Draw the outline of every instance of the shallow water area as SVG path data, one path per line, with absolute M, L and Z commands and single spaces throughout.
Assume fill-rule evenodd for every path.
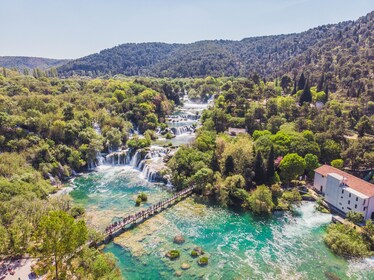
M 112 252 L 118 259 L 121 270 L 126 279 L 174 279 L 176 272 L 183 279 L 325 279 L 333 275 L 342 279 L 374 279 L 373 262 L 369 260 L 350 263 L 332 254 L 323 243 L 323 236 L 326 227 L 331 221 L 331 215 L 315 212 L 313 203 L 309 202 L 303 204 L 292 213 L 279 213 L 270 217 L 258 217 L 248 213 L 241 213 L 215 206 L 195 202 L 193 198 L 188 198 L 121 235 L 105 248 L 105 252 Z M 70 193 L 75 201 L 86 208 L 89 223 L 101 231 L 112 221 L 139 210 L 135 205 L 134 200 L 139 192 L 145 192 L 148 196 L 148 201 L 139 208 L 145 207 L 170 195 L 169 189 L 145 181 L 138 171 L 126 166 L 100 168 L 95 172 L 74 179 L 75 190 Z M 191 250 L 197 246 L 202 247 L 209 259 L 209 264 L 205 267 L 200 267 L 195 259 L 190 256 Z M 172 261 L 165 257 L 166 252 L 176 248 L 182 253 L 178 260 Z M 173 238 L 181 233 L 186 241 L 180 245 L 173 243 Z M 191 266 L 187 271 L 180 268 L 183 262 Z

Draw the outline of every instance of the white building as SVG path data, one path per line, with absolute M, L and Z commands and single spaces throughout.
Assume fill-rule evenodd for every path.
M 337 209 L 346 214 L 350 211 L 359 212 L 363 214 L 365 219 L 374 219 L 374 185 L 352 175 L 333 167 L 327 165 L 323 165 L 315 170 L 314 183 L 314 188 L 323 194 L 326 202 Z

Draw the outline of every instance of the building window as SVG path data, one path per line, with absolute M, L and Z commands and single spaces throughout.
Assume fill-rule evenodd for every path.
M 355 209 L 357 209 L 357 204 L 355 204 Z
M 341 196 L 341 199 L 343 199 L 343 196 Z
M 363 206 L 365 204 L 366 200 L 364 198 L 363 202 Z
M 367 207 L 365 207 L 364 206 L 363 211 L 366 211 Z
M 344 192 L 344 190 L 342 190 L 342 195 Z
M 349 197 L 351 197 L 351 194 L 349 194 Z
M 350 204 L 350 200 L 348 200 L 348 206 Z
M 356 201 L 358 201 L 358 197 L 356 197 Z
M 351 210 L 351 208 L 349 207 L 346 208 L 349 210 Z

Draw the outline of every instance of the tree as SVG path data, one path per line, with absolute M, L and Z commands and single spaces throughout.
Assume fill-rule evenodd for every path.
M 9 252 L 8 249 L 10 248 L 8 248 L 10 240 L 9 239 L 9 235 L 5 227 L 4 228 L 0 222 L 0 255 L 4 255 L 8 253 Z
M 363 137 L 365 133 L 370 133 L 372 132 L 372 128 L 370 124 L 370 121 L 367 115 L 365 115 L 361 117 L 357 124 L 355 128 L 357 129 L 359 138 L 360 137 Z
M 305 159 L 304 159 L 297 154 L 295 153 L 290 153 L 292 154 L 287 154 L 282 160 L 279 167 L 281 171 L 280 175 L 285 182 L 289 182 L 292 180 L 297 179 L 297 176 L 301 175 L 305 172 L 306 164 Z
M 290 77 L 286 75 L 284 75 L 281 80 L 281 86 L 283 90 L 284 91 L 289 88 L 290 83 L 292 82 Z
M 254 179 L 257 184 L 259 185 L 263 183 L 265 178 L 265 168 L 262 156 L 260 151 L 258 150 L 256 153 L 256 155 L 254 163 L 254 169 L 255 175 Z
M 272 200 L 272 194 L 269 188 L 264 185 L 261 185 L 256 188 L 256 190 L 252 192 L 248 200 L 249 205 L 253 212 L 258 213 L 258 214 L 265 213 L 270 214 L 274 206 L 274 204 Z
M 305 88 L 306 83 L 306 79 L 305 78 L 304 73 L 302 73 L 298 81 L 297 86 L 297 90 L 301 90 Z
M 292 95 L 296 94 L 297 90 L 297 83 L 296 78 L 295 76 L 294 85 L 291 95 L 292 93 Z
M 304 158 L 306 163 L 306 168 L 305 168 L 307 173 L 309 177 L 313 177 L 314 171 L 315 169 L 319 167 L 318 157 L 316 155 L 307 153 Z
M 299 102 L 302 106 L 304 103 L 308 103 L 312 102 L 312 97 L 310 89 L 309 82 L 307 81 L 305 85 L 304 89 L 301 95 L 300 96 Z
M 234 160 L 232 155 L 228 155 L 225 162 L 224 169 L 224 175 L 227 176 L 232 175 L 234 172 L 235 167 L 234 166 Z
M 72 120 L 74 119 L 74 115 L 73 106 L 70 104 L 66 106 L 63 110 L 64 120 L 67 121 Z
M 48 259 L 53 258 L 54 262 L 56 280 L 59 279 L 59 269 L 64 259 L 75 253 L 78 248 L 86 243 L 88 232 L 84 221 L 75 221 L 74 218 L 63 211 L 59 210 L 60 211 L 52 211 L 42 217 L 38 227 L 38 231 L 37 236 L 40 241 L 40 249 L 43 255 L 40 257 Z
M 321 158 L 324 162 L 328 163 L 335 159 L 340 157 L 341 149 L 341 148 L 340 144 L 331 139 L 327 139 L 323 144 L 321 148 Z
M 316 91 L 319 92 L 323 90 L 324 80 L 324 71 L 321 76 L 317 86 Z
M 213 170 L 212 170 L 208 168 L 202 168 L 196 172 L 192 178 L 192 180 L 196 185 L 198 189 L 204 190 L 207 184 L 212 182 L 213 178 Z
M 368 256 L 370 253 L 368 245 L 364 240 L 362 235 L 358 231 L 352 227 L 348 225 L 340 224 L 331 224 L 327 230 L 327 234 L 324 239 L 327 246 L 335 253 L 342 256 L 353 257 L 359 257 Z
M 343 169 L 344 163 L 345 162 L 341 159 L 336 159 L 331 161 L 331 166 L 339 169 Z
M 346 216 L 347 220 L 351 221 L 352 223 L 359 224 L 364 220 L 364 218 L 363 214 L 359 212 L 349 211 Z
M 275 173 L 275 167 L 274 163 L 275 159 L 274 150 L 274 146 L 272 145 L 270 150 L 267 162 L 266 169 L 266 180 L 268 184 L 270 184 L 274 183 Z

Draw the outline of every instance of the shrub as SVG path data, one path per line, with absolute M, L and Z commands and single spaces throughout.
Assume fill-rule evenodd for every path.
M 144 193 L 140 193 L 138 196 L 138 198 L 142 199 L 140 200 L 144 202 L 148 200 L 146 199 L 148 199 L 146 194 Z
M 192 250 L 190 254 L 191 254 L 191 256 L 195 258 L 196 257 L 199 255 L 197 251 L 193 250 Z
M 361 257 L 368 256 L 370 252 L 369 251 L 368 244 L 364 241 L 363 236 L 359 233 L 353 228 L 347 225 L 337 224 L 331 224 L 327 230 L 327 234 L 324 239 L 327 246 L 335 253 L 342 256 L 351 257 Z
M 209 260 L 208 257 L 207 257 L 203 256 L 205 257 L 200 257 L 198 261 L 198 264 L 202 266 L 203 266 L 207 265 Z
M 363 220 L 364 218 L 362 213 L 351 211 L 349 211 L 346 216 L 347 220 L 348 220 L 353 223 L 358 224 L 360 224 Z
M 84 214 L 85 213 L 85 209 L 81 206 L 75 206 L 71 208 L 70 213 L 74 218 L 76 218 Z
M 331 166 L 336 168 L 339 169 L 343 169 L 344 163 L 345 162 L 341 159 L 336 159 L 331 161 Z
M 140 206 L 140 205 L 142 201 L 143 200 L 139 197 L 136 199 L 135 206 Z
M 253 212 L 260 214 L 263 213 L 269 213 L 273 210 L 274 204 L 272 200 L 272 194 L 269 188 L 264 185 L 260 185 L 262 186 L 258 186 L 256 190 L 252 192 L 248 200 L 249 205 Z
M 177 250 L 171 250 L 166 254 L 168 255 L 166 255 L 169 259 L 174 260 L 180 257 L 180 252 Z

